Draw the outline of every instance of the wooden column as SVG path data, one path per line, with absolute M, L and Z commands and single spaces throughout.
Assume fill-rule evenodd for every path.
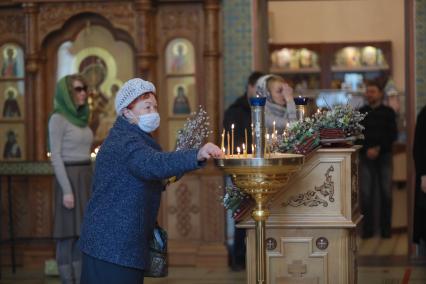
M 269 56 L 268 47 L 269 40 L 268 21 L 268 1 L 256 0 L 252 2 L 253 7 L 252 8 L 253 14 L 252 18 L 253 40 L 253 62 L 252 66 L 253 70 L 263 71 L 264 72 L 269 73 Z
M 155 11 L 152 4 L 152 0 L 137 0 L 135 3 L 135 8 L 137 15 L 136 19 L 137 37 L 136 41 L 137 49 L 137 69 L 136 74 L 141 76 L 142 78 L 156 83 L 156 64 L 157 56 L 156 49 L 155 26 Z
M 407 189 L 408 197 L 407 195 L 408 237 L 408 257 L 417 257 L 416 247 L 413 242 L 413 232 L 414 214 L 413 210 L 414 206 L 415 186 L 415 172 L 414 163 L 412 155 L 413 151 L 414 136 L 416 121 L 416 55 L 415 51 L 416 45 L 415 38 L 416 34 L 415 19 L 415 0 L 405 0 L 405 51 L 405 78 L 406 108 L 405 115 L 406 113 L 407 131 Z
M 23 6 L 25 15 L 26 35 L 26 93 L 28 102 L 27 115 L 27 121 L 33 121 L 29 124 L 34 126 L 27 130 L 28 135 L 27 139 L 28 143 L 28 160 L 36 160 L 38 161 L 46 159 L 45 151 L 46 135 L 46 121 L 45 119 L 46 115 L 44 105 L 44 99 L 41 92 L 38 92 L 37 83 L 41 81 L 39 70 L 40 70 L 40 57 L 38 45 L 38 19 L 39 8 L 38 4 L 30 2 L 31 3 L 24 3 Z
M 219 136 L 217 131 L 221 128 L 220 125 L 218 112 L 219 108 L 219 86 L 220 82 L 219 67 L 219 58 L 220 60 L 219 45 L 219 4 L 219 0 L 207 0 L 205 3 L 205 41 L 204 56 L 205 70 L 204 68 L 205 76 L 205 103 L 207 112 L 210 117 L 211 128 L 215 131 L 210 139 L 218 143 Z

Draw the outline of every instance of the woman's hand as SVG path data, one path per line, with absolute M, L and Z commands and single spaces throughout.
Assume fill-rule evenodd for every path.
M 74 195 L 71 193 L 67 194 L 66 193 L 63 197 L 63 203 L 64 207 L 68 208 L 66 209 L 70 209 L 74 208 Z
M 203 146 L 202 146 L 198 152 L 197 156 L 197 160 L 200 161 L 207 160 L 212 157 L 217 158 L 219 158 L 223 156 L 223 152 L 221 151 L 219 147 L 212 143 L 208 143 Z
M 424 176 L 421 176 L 421 189 L 425 194 L 426 192 L 426 175 L 422 175 Z
M 286 102 L 288 104 L 292 102 L 293 102 L 293 89 L 286 83 L 284 83 L 283 90 L 283 95 Z

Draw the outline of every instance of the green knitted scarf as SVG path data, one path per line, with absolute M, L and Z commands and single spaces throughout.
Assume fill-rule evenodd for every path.
M 79 127 L 87 127 L 90 113 L 89 106 L 87 102 L 84 105 L 77 108 L 74 103 L 72 96 L 72 87 L 71 76 L 66 76 L 59 80 L 56 87 L 54 101 L 53 112 L 49 115 L 48 122 L 52 114 L 57 113 L 62 115 L 71 123 Z M 47 151 L 50 152 L 49 134 L 48 126 L 47 129 L 47 139 L 46 141 Z
M 90 112 L 88 103 L 78 108 L 75 105 L 72 96 L 72 84 L 70 76 L 64 76 L 57 84 L 54 100 L 54 108 L 52 113 L 59 113 L 65 117 L 69 122 L 79 127 L 85 127 L 88 125 L 89 115 Z

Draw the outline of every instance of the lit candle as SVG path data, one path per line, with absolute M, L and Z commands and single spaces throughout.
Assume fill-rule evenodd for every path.
M 273 133 L 275 133 L 276 127 L 276 123 L 274 119 L 273 124 Z
M 221 140 L 221 148 L 224 149 L 224 143 L 225 133 L 225 129 L 223 129 Z
M 227 151 L 228 157 L 231 153 L 230 152 L 230 135 L 228 130 L 227 135 Z
M 252 152 L 252 157 L 253 157 L 255 153 L 254 149 L 255 150 L 253 143 L 251 146 Z
M 232 131 L 231 138 L 231 157 L 234 153 L 234 124 L 232 124 L 231 127 Z
M 247 138 L 248 140 L 247 133 L 247 128 L 245 128 L 245 145 L 248 145 L 248 141 Z M 243 144 L 244 146 L 244 143 Z M 243 148 L 244 150 L 244 147 Z
M 242 147 L 244 156 L 247 157 L 247 152 L 246 147 L 244 142 L 242 145 Z
M 321 114 L 319 113 L 321 112 L 319 108 L 317 110 L 317 114 Z
M 226 158 L 226 152 L 225 147 L 222 147 L 222 151 L 224 154 Z
M 268 146 L 269 137 L 269 133 L 267 133 L 266 136 L 265 146 L 264 151 L 266 155 L 268 148 L 267 144 Z
M 254 127 L 252 122 L 251 126 L 251 130 L 252 142 L 253 144 L 254 138 Z
M 237 147 L 237 156 L 241 155 L 240 154 L 240 147 Z

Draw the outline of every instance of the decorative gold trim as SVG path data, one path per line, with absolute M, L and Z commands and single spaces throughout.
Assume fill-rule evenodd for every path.
M 297 194 L 299 195 L 292 196 L 286 201 L 282 203 L 283 208 L 289 206 L 295 207 L 306 206 L 311 207 L 315 207 L 321 205 L 324 207 L 328 207 L 327 196 L 329 202 L 335 202 L 334 195 L 334 181 L 332 181 L 332 175 L 329 173 L 334 171 L 334 167 L 330 166 L 327 170 L 325 174 L 325 179 L 324 183 L 320 186 L 315 186 L 315 190 L 310 190 L 305 193 Z

